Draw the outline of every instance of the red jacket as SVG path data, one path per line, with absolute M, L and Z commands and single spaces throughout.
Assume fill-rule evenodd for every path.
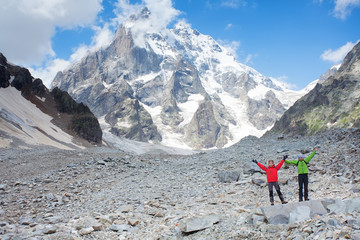
M 260 163 L 257 163 L 257 164 L 260 168 L 266 172 L 267 176 L 267 182 L 278 182 L 278 177 L 277 172 L 282 166 L 284 162 L 284 160 L 281 160 L 279 164 L 276 166 L 266 168 L 265 166 Z

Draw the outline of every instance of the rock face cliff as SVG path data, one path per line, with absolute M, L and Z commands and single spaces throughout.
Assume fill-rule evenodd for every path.
M 141 141 L 146 141 L 175 146 L 183 146 L 193 148 L 207 148 L 228 146 L 248 135 L 260 136 L 278 120 L 286 109 L 302 95 L 296 92 L 287 90 L 280 82 L 262 75 L 253 69 L 238 62 L 228 51 L 209 36 L 203 35 L 183 22 L 177 23 L 173 29 L 165 29 L 159 33 L 147 32 L 140 36 L 135 27 L 145 23 L 152 15 L 146 7 L 140 14 L 131 18 L 119 26 L 112 43 L 108 47 L 89 54 L 81 60 L 62 72 L 58 73 L 51 86 L 68 92 L 76 101 L 85 103 L 101 121 L 103 130 L 107 131 L 119 136 Z
M 279 121 L 277 121 L 271 131 L 294 134 L 310 134 L 332 128 L 345 128 L 360 127 L 360 43 L 358 43 L 346 56 L 337 72 L 321 83 L 318 83 L 314 89 L 300 99 L 291 107 L 286 111 Z
M 42 143 L 46 144 L 46 140 L 42 141 L 38 141 L 41 137 L 49 138 L 49 140 L 62 144 L 71 145 L 70 143 L 56 136 L 57 131 L 63 131 L 71 136 L 81 139 L 93 144 L 101 144 L 102 140 L 102 132 L 98 121 L 87 106 L 75 102 L 68 93 L 56 88 L 50 91 L 43 84 L 41 79 L 34 79 L 27 69 L 17 66 L 8 63 L 6 58 L 0 52 L 0 83 L 2 102 L 0 105 L 0 120 L 3 124 L 3 128 L 0 129 L 3 133 L 9 137 L 19 137 L 19 135 L 15 134 L 16 130 L 30 138 L 35 138 L 33 143 Z M 54 127 L 50 127 L 45 122 L 39 122 L 48 117 Z M 53 130 L 55 126 L 61 128 L 58 130 Z M 36 136 L 31 134 L 31 132 L 38 132 Z M 47 130 L 54 131 L 53 135 Z M 37 114 L 36 119 L 31 117 Z M 29 112 L 24 114 L 24 110 Z M 24 107 L 24 109 L 15 109 Z M 58 136 L 62 135 L 58 132 Z M 27 143 L 31 144 L 31 141 Z

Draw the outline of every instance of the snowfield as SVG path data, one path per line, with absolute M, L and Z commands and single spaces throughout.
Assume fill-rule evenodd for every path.
M 11 86 L 7 88 L 0 88 L 0 131 L 16 138 L 27 144 L 34 145 L 46 145 L 62 149 L 66 149 L 68 150 L 76 148 L 84 148 L 73 143 L 73 137 L 63 131 L 58 127 L 51 123 L 52 117 L 44 113 L 33 104 L 22 96 L 20 91 Z M 1 136 L 0 139 L 0 147 L 10 147 L 11 140 Z

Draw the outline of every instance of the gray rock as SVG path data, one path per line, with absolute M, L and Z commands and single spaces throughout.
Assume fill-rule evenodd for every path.
M 119 211 L 119 212 L 124 213 L 133 212 L 134 210 L 134 206 L 130 205 L 122 205 L 124 206 L 120 206 Z
M 129 231 L 129 227 L 127 225 L 123 224 L 119 225 L 115 224 L 113 224 L 109 226 L 109 230 L 116 232 L 120 232 Z
M 306 206 L 297 206 L 294 210 L 289 213 L 289 223 L 294 223 L 306 220 L 310 218 L 310 215 L 311 211 L 310 207 Z
M 8 222 L 0 221 L 0 227 L 4 227 L 4 226 L 8 225 Z
M 51 234 L 52 234 L 56 233 L 58 228 L 54 225 L 50 225 L 52 226 L 47 226 L 42 230 L 43 234 L 48 234 L 46 235 Z
M 106 162 L 103 160 L 98 160 L 97 163 L 97 165 L 106 165 Z
M 92 225 L 93 230 L 94 228 L 94 231 L 101 231 L 103 229 L 103 225 L 100 223 L 96 221 L 96 223 L 95 221 Z
M 34 221 L 33 219 L 29 217 L 24 217 L 26 218 L 22 218 L 19 222 L 19 224 L 24 225 L 30 225 L 35 222 Z
M 128 221 L 129 225 L 133 226 L 133 227 L 139 224 L 141 222 L 137 219 L 133 218 L 129 218 Z
M 254 214 L 252 218 L 253 222 L 251 222 L 255 225 L 260 223 L 264 223 L 265 219 L 265 217 L 263 216 L 261 216 Z
M 353 184 L 355 185 L 350 189 L 355 193 L 359 193 L 360 191 L 360 184 L 358 183 L 357 184 Z
M 339 222 L 335 219 L 329 219 L 327 222 L 328 225 L 333 226 L 335 227 L 339 225 Z
M 258 186 L 262 186 L 266 184 L 266 181 L 263 179 L 252 179 L 251 182 L 256 185 Z
M 211 214 L 211 215 L 199 217 L 195 217 L 184 220 L 180 222 L 179 227 L 180 225 L 180 230 L 184 233 L 189 233 L 202 230 L 210 227 L 219 222 L 220 220 L 219 216 L 215 214 Z
M 87 227 L 89 228 L 83 228 L 79 230 L 79 235 L 82 236 L 90 234 L 95 230 L 91 227 Z
M 321 200 L 313 200 L 309 201 L 295 203 L 291 203 L 284 205 L 278 205 L 267 207 L 260 207 L 268 223 L 273 224 L 285 224 L 292 223 L 305 220 L 314 217 L 315 214 L 319 215 L 323 215 L 328 213 L 326 209 L 322 204 Z
M 360 198 L 357 198 L 353 199 L 341 201 L 338 201 L 335 203 L 328 206 L 328 209 L 332 212 L 337 213 L 335 214 L 346 213 L 351 213 L 355 211 L 359 212 L 360 210 Z
M 218 182 L 224 183 L 237 182 L 239 180 L 240 176 L 240 172 L 236 171 L 232 171 L 234 172 L 222 172 L 218 173 Z

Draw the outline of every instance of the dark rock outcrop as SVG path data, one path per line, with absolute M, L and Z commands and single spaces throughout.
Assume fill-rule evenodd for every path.
M 43 83 L 41 79 L 34 79 L 31 75 L 28 69 L 13 65 L 7 63 L 7 59 L 0 53 L 0 87 L 5 88 L 10 87 L 8 86 L 14 87 L 21 92 L 22 96 L 33 103 L 43 112 L 53 117 L 52 121 L 64 131 L 77 136 L 92 143 L 101 144 L 102 140 L 102 132 L 98 121 L 87 106 L 82 103 L 75 102 L 69 94 L 57 88 L 54 89 L 50 92 Z
M 221 124 L 217 121 L 213 106 L 210 101 L 203 101 L 199 106 L 187 128 L 186 127 L 185 137 L 191 144 L 195 148 L 210 148 L 215 146 L 219 148 L 223 147 L 226 143 L 226 137 L 228 134 L 228 130 L 227 126 Z
M 112 133 L 118 136 L 123 136 L 129 139 L 140 141 L 152 141 L 157 142 L 161 141 L 161 136 L 158 132 L 156 126 L 154 126 L 151 116 L 139 103 L 138 99 L 132 99 L 128 98 L 128 99 L 121 102 L 117 104 L 118 110 L 116 110 L 107 115 L 105 119 L 107 121 L 113 126 L 110 131 Z
M 254 100 L 250 98 L 249 97 L 248 103 L 249 101 L 249 118 L 250 122 L 254 124 L 257 128 L 263 130 L 270 126 L 273 122 L 274 121 L 274 117 L 280 117 L 284 113 L 286 109 L 285 109 L 272 91 L 268 91 L 265 96 L 265 99 L 259 100 Z
M 72 115 L 71 121 L 68 126 L 68 128 L 75 132 L 79 136 L 91 142 L 97 143 L 101 143 L 102 137 L 102 132 L 99 123 L 97 119 L 92 113 L 89 108 L 82 103 L 76 103 L 68 93 L 63 91 L 58 88 L 54 88 L 51 93 L 54 98 L 56 105 L 57 110 L 62 113 L 66 113 L 67 114 Z

